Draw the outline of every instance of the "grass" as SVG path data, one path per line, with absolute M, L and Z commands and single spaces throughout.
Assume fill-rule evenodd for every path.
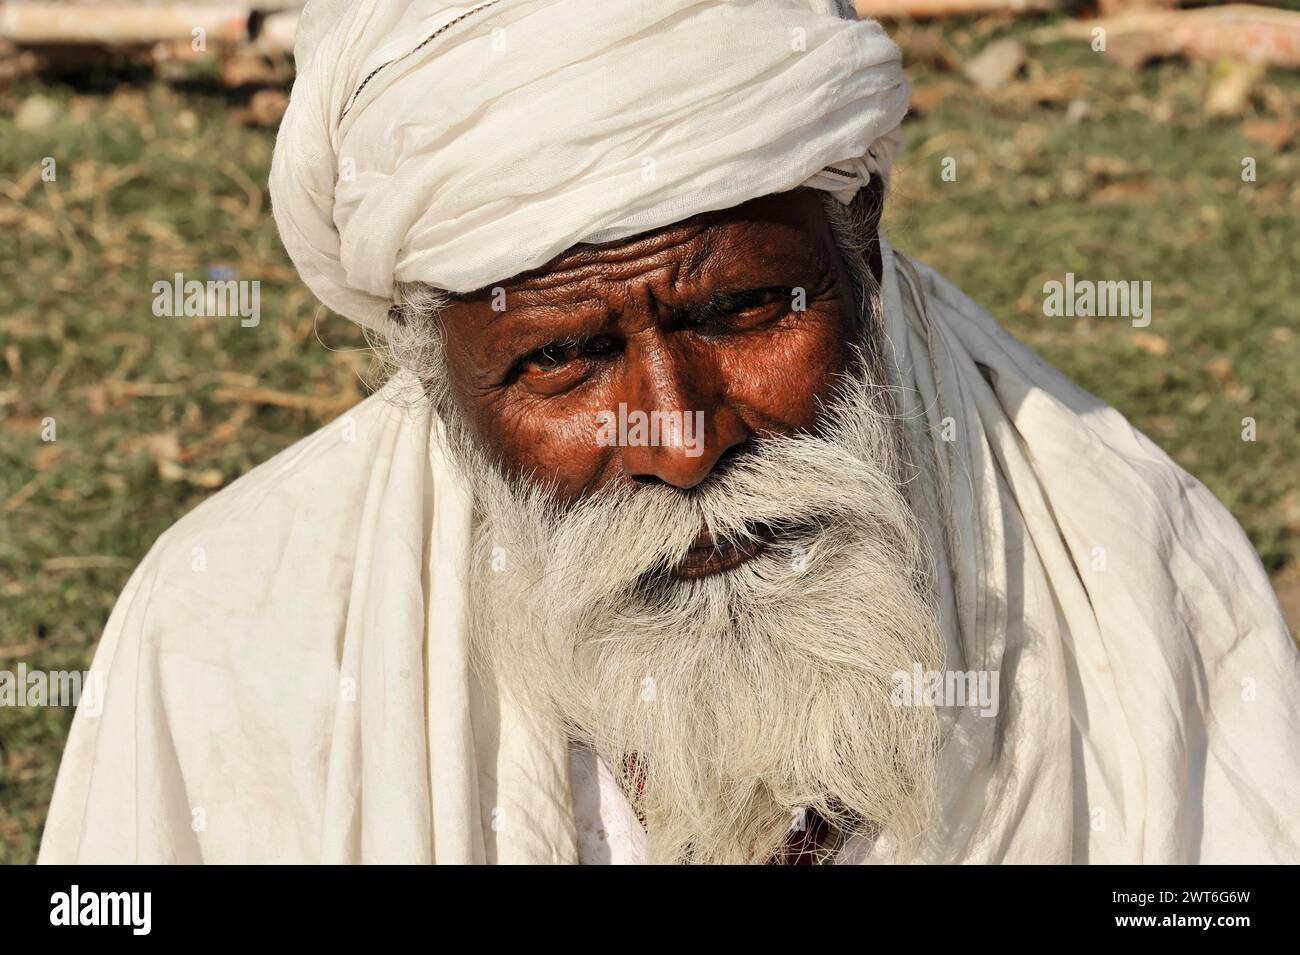
M 274 232 L 265 187 L 274 131 L 241 125 L 222 94 L 134 79 L 97 88 L 19 83 L 0 96 L 0 669 L 82 669 L 126 576 L 160 532 L 209 494 L 333 417 L 364 394 L 365 344 L 351 324 L 323 312 L 297 280 Z M 1295 145 L 1272 147 L 1247 139 L 1248 121 L 1295 122 L 1300 100 L 1298 78 L 1273 72 L 1258 80 L 1244 116 L 1209 121 L 1201 108 L 1222 69 L 1174 62 L 1130 72 L 1077 45 L 1033 49 L 1027 75 L 992 93 L 979 92 L 933 54 L 944 45 L 964 59 L 994 36 L 1024 32 L 1019 25 L 983 22 L 901 30 L 924 111 L 909 121 L 910 144 L 897 174 L 888 228 L 895 244 L 940 268 L 1025 340 L 1086 387 L 1114 404 L 1220 496 L 1246 527 L 1271 572 L 1290 573 L 1300 558 L 1300 379 L 1300 254 L 1300 160 Z M 0 863 L 33 860 L 71 711 L 0 707 Z M 158 318 L 152 314 L 152 282 L 177 272 L 203 280 L 216 268 L 261 281 L 261 325 L 243 329 L 237 319 Z M 1083 278 L 1151 280 L 1156 314 L 1146 330 L 1112 319 L 1047 319 L 1042 312 L 1042 284 L 1069 271 Z M 53 121 L 32 122 L 34 96 L 49 100 Z M 1256 157 L 1258 182 L 1241 182 L 1241 157 Z M 957 160 L 958 181 L 942 181 L 939 164 L 946 155 Z M 1241 419 L 1256 418 L 1259 440 L 1241 441 Z M 56 160 L 56 183 L 39 177 L 45 156 Z M 41 440 L 52 418 L 57 440 Z

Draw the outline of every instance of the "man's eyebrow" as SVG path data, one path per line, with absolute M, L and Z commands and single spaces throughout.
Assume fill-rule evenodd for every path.
M 519 355 L 521 349 L 531 350 L 557 340 L 583 340 L 607 332 L 617 317 L 613 309 L 599 298 L 592 297 L 583 302 L 565 305 L 538 303 L 511 308 L 493 314 L 487 324 L 498 324 L 503 339 L 495 351 Z M 702 301 L 684 303 L 671 309 L 673 313 L 689 317 L 693 322 L 700 323 L 793 296 L 795 287 L 781 283 L 750 287 L 730 287 L 713 291 Z M 509 354 L 501 354 L 500 360 L 507 360 Z
M 492 345 L 490 361 L 493 366 L 504 366 L 512 364 L 525 355 L 554 341 L 582 341 L 607 331 L 614 317 L 612 310 L 598 299 L 592 299 L 580 305 L 568 307 L 546 305 L 523 306 L 497 313 L 488 321 L 490 325 L 498 322 L 499 336 Z M 514 319 L 510 323 L 503 319 Z
M 618 316 L 613 306 L 600 296 L 588 294 L 577 301 L 554 295 L 552 288 L 508 293 L 505 310 L 492 312 L 485 322 L 495 333 L 490 362 L 493 367 L 511 364 L 530 352 L 556 341 L 579 342 L 608 332 Z M 722 280 L 722 286 L 702 295 L 689 295 L 693 300 L 667 306 L 672 313 L 686 317 L 697 324 L 793 296 L 797 284 L 773 275 L 751 283 L 738 276 Z M 522 303 L 510 301 L 515 296 L 525 298 Z
M 486 328 L 495 326 L 508 335 L 519 330 L 510 327 L 516 323 L 522 324 L 525 330 L 539 325 L 554 326 L 577 322 L 606 321 L 612 316 L 612 310 L 606 301 L 595 295 L 587 295 L 578 299 L 556 298 L 552 300 L 534 293 L 522 292 L 507 292 L 504 301 L 504 308 L 500 310 L 493 309 L 485 324 Z
M 792 298 L 795 287 L 786 285 L 768 285 L 762 286 L 718 290 L 712 293 L 708 299 L 701 304 L 687 306 L 682 309 L 695 322 L 702 323 L 710 319 L 729 314 L 734 314 L 760 305 L 769 304 L 782 298 Z

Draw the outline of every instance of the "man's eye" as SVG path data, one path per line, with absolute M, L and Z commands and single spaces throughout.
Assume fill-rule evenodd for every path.
M 778 310 L 787 311 L 794 307 L 799 297 L 798 293 L 792 288 L 781 287 L 756 290 L 738 295 L 733 307 L 736 314 L 756 313 L 760 311 L 766 313 Z
M 573 358 L 575 351 L 575 346 L 569 345 L 549 345 L 533 352 L 522 361 L 525 368 L 533 368 L 544 371 L 555 370 Z
M 521 373 L 534 372 L 544 374 L 561 370 L 572 363 L 585 359 L 597 359 L 605 357 L 613 353 L 615 349 L 614 343 L 605 335 L 582 341 L 567 341 L 550 343 L 530 353 L 521 360 L 518 367 Z
M 792 288 L 772 287 L 715 294 L 703 308 L 686 310 L 682 316 L 685 326 L 700 331 L 714 326 L 720 330 L 729 328 L 739 330 L 754 324 L 761 324 L 789 311 L 796 304 L 796 290 Z

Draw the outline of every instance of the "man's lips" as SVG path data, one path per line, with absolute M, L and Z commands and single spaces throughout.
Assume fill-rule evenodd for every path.
M 698 579 L 730 570 L 754 558 L 764 551 L 772 538 L 770 529 L 765 526 L 755 528 L 755 538 L 737 542 L 728 539 L 716 540 L 706 531 L 702 531 L 684 558 L 672 571 L 672 576 L 682 580 Z

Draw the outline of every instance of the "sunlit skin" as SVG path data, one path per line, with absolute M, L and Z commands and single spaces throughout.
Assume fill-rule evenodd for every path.
M 800 190 L 752 200 L 732 209 L 700 216 L 605 246 L 576 246 L 537 270 L 457 299 L 443 311 L 452 393 L 480 445 L 495 453 L 508 470 L 552 481 L 560 498 L 569 503 L 615 480 L 662 482 L 683 489 L 693 488 L 755 435 L 815 428 L 821 406 L 852 362 L 853 294 L 817 193 Z M 603 446 L 597 437 L 600 412 L 616 412 L 621 403 L 630 411 L 704 413 L 703 445 Z M 727 570 L 754 555 L 702 537 L 676 573 L 692 578 Z M 791 307 L 802 288 L 803 310 Z
M 700 216 L 617 243 L 572 248 L 542 268 L 453 301 L 443 312 L 451 392 L 479 444 L 497 455 L 507 470 L 551 481 L 562 500 L 571 503 L 612 481 L 662 482 L 685 490 L 694 487 L 756 435 L 815 430 L 821 408 L 853 361 L 853 293 L 817 193 L 801 190 L 753 200 L 733 209 Z M 605 446 L 598 440 L 599 413 L 615 411 L 622 402 L 630 411 L 704 412 L 703 445 Z M 711 541 L 704 532 L 676 574 L 686 579 L 724 572 L 752 557 L 757 550 Z M 812 862 L 826 834 L 824 822 L 815 816 L 773 861 L 797 864 Z M 803 309 L 793 308 L 797 288 L 803 290 Z

